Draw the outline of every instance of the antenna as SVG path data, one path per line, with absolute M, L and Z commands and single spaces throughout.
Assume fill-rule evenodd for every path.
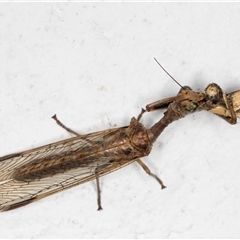
M 174 82 L 178 84 L 182 89 L 183 87 L 183 86 L 169 74 L 164 68 L 157 60 L 154 56 L 154 59 L 163 70 L 171 77 Z

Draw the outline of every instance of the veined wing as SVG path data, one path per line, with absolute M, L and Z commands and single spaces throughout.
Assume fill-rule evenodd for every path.
M 31 181 L 11 180 L 1 185 L 0 186 L 0 211 L 4 211 L 13 209 L 30 203 L 58 192 L 78 185 L 94 179 L 96 178 L 96 168 L 99 168 L 98 175 L 101 176 L 105 175 L 129 164 L 136 160 L 127 160 L 123 159 L 118 162 L 109 163 L 110 159 L 105 159 L 104 161 L 102 160 L 97 164 L 91 166 L 78 168 L 79 169 L 73 169 L 64 173 L 51 176 L 45 178 L 37 179 Z
M 13 154 L 8 155 L 0 158 L 0 181 L 11 179 L 13 174 L 21 167 L 32 162 L 36 162 L 37 161 L 42 162 L 48 159 L 55 158 L 53 157 L 59 156 L 70 155 L 76 153 L 77 151 L 81 151 L 82 156 L 86 155 L 96 150 L 96 148 L 100 147 L 105 138 L 108 137 L 114 136 L 120 129 L 124 129 L 126 127 L 121 127 L 123 128 L 118 128 L 101 131 L 75 137 L 53 143 L 49 144 L 29 150 Z
M 9 155 L 0 159 L 1 167 L 1 174 L 3 173 L 2 179 L 7 181 L 0 185 L 0 211 L 4 211 L 16 208 L 22 206 L 60 191 L 86 182 L 96 178 L 96 174 L 102 176 L 118 169 L 133 162 L 137 158 L 142 155 L 130 143 L 131 129 L 123 127 L 86 135 L 69 139 L 17 154 Z

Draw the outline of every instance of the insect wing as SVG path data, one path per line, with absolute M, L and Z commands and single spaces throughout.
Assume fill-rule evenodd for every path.
M 96 167 L 84 167 L 79 169 L 71 170 L 62 174 L 53 175 L 52 177 L 42 178 L 39 180 L 36 179 L 32 181 L 11 180 L 1 185 L 0 186 L 0 211 L 4 211 L 13 209 L 30 203 L 58 192 L 78 185 L 92 180 L 96 178 L 95 171 Z M 120 164 L 118 163 L 107 164 L 98 174 L 100 176 L 107 174 L 127 165 L 135 161 L 135 160 L 128 161 L 123 159 Z
M 0 158 L 0 181 L 9 180 L 7 179 L 12 179 L 14 173 L 20 168 L 25 165 L 36 162 L 43 162 L 47 159 L 50 159 L 56 156 L 61 156 L 73 154 L 77 152 L 77 151 L 81 151 L 81 154 L 84 155 L 89 154 L 89 151 L 93 151 L 97 149 L 96 140 L 100 144 L 102 139 L 107 136 L 112 135 L 114 136 L 115 132 L 120 128 L 111 129 L 92 133 L 71 138 L 53 143 L 25 151 L 13 154 L 8 155 Z
M 0 161 L 0 170 L 1 180 L 5 180 L 0 186 L 0 211 L 9 210 L 24 205 L 65 189 L 84 183 L 91 180 L 95 179 L 96 175 L 96 169 L 98 169 L 98 176 L 102 176 L 118 169 L 135 161 L 123 159 L 121 161 L 113 162 L 110 161 L 113 156 L 104 156 L 103 158 L 91 157 L 91 154 L 105 148 L 104 143 L 107 142 L 115 141 L 114 138 L 119 137 L 125 128 L 123 127 L 80 136 L 72 138 L 16 154 L 9 155 L 1 158 Z M 81 166 L 64 169 L 63 158 L 61 163 L 53 160 L 56 156 L 70 156 L 67 160 L 71 162 L 71 156 L 74 160 L 76 151 L 80 153 L 83 159 L 89 159 L 86 163 L 82 162 Z M 44 166 L 48 166 L 50 164 L 55 165 L 50 171 L 44 170 Z M 61 160 L 61 157 L 56 158 Z

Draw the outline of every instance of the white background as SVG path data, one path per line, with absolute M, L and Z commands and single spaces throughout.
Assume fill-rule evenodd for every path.
M 159 68 L 152 57 L 156 57 L 169 72 L 183 85 L 188 85 L 198 91 L 203 91 L 210 82 L 217 82 L 227 93 L 240 88 L 240 3 L 52 3 L 0 3 L 0 156 L 13 153 L 70 137 L 70 135 L 58 126 L 50 117 L 56 113 L 61 121 L 78 132 L 85 133 L 128 125 L 132 116 L 136 116 L 146 104 L 157 100 L 176 95 L 180 88 Z M 102 199 L 103 211 L 97 211 L 95 182 L 91 182 L 60 193 L 24 207 L 12 211 L 0 213 L 0 238 L 240 238 L 240 149 L 239 124 L 232 126 L 221 119 L 207 112 L 199 112 L 170 125 L 163 133 L 155 144 L 151 153 L 144 161 L 154 173 L 161 177 L 168 188 L 161 190 L 157 182 L 148 176 L 137 164 L 133 164 L 101 179 Z M 162 112 L 145 114 L 142 121 L 147 128 L 162 117 Z

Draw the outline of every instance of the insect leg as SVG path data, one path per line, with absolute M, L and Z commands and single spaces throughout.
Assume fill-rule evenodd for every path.
M 236 124 L 237 120 L 236 112 L 234 110 L 233 104 L 233 100 L 230 94 L 228 98 L 226 94 L 217 84 L 214 83 L 210 83 L 205 90 L 206 97 L 208 101 L 206 103 L 205 108 L 206 110 L 219 116 L 231 124 Z
M 99 181 L 98 169 L 96 168 L 95 172 L 96 178 L 97 192 L 97 198 L 98 210 L 97 208 L 98 211 L 103 209 L 101 205 L 101 193 Z
M 139 159 L 135 160 L 138 162 L 136 163 L 140 163 L 139 164 L 144 170 L 147 174 L 155 178 L 161 186 L 162 189 L 166 188 L 166 187 L 163 183 L 160 178 L 158 178 L 155 174 L 151 173 L 150 169 Z
M 167 98 L 160 100 L 157 101 L 149 104 L 146 107 L 146 111 L 149 112 L 157 110 L 159 110 L 167 108 L 170 104 L 176 100 L 176 97 L 169 97 L 171 98 Z
M 146 111 L 146 110 L 142 108 L 141 111 L 142 112 L 138 115 L 137 119 L 138 123 L 142 117 L 142 116 Z
M 224 91 L 223 93 L 223 98 L 227 108 L 229 111 L 231 116 L 230 120 L 230 124 L 236 124 L 237 120 L 236 113 L 234 111 L 232 103 L 229 101 L 228 100 L 226 95 Z
M 53 116 L 52 117 L 56 122 L 57 124 L 69 132 L 77 136 L 79 136 L 81 135 L 67 127 L 57 118 L 56 114 Z

